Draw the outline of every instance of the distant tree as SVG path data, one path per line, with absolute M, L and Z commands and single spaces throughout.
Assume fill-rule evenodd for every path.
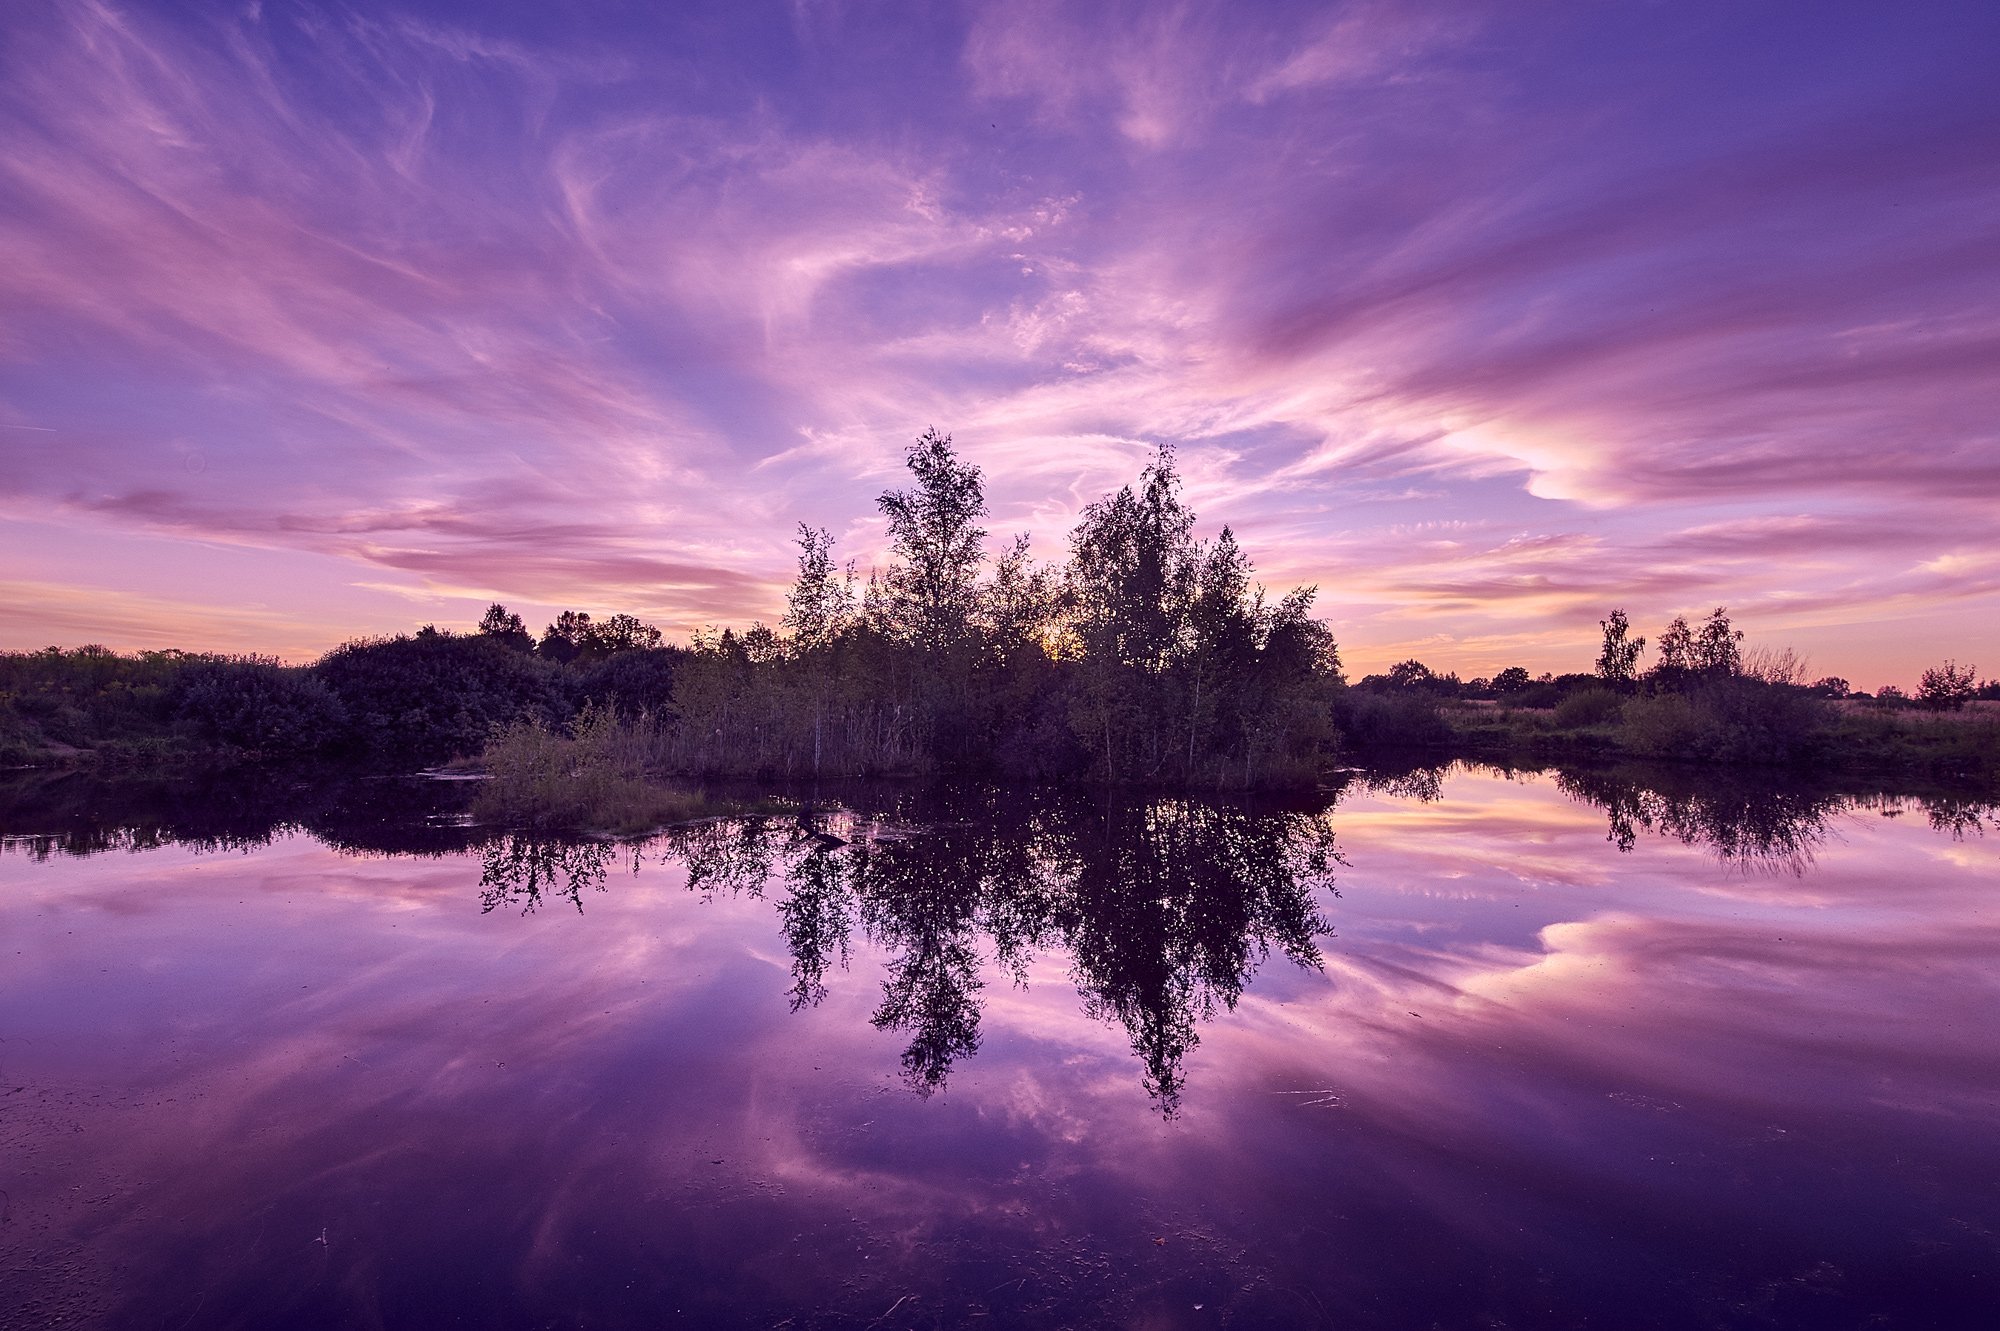
M 1521 666 L 1512 666 L 1503 669 L 1496 674 L 1492 681 L 1492 689 L 1497 695 L 1506 696 L 1518 692 L 1530 686 L 1533 680 L 1528 671 Z
M 1942 665 L 1925 670 L 1922 675 L 1916 697 L 1918 701 L 1934 710 L 1957 710 L 1977 695 L 1976 668 L 1970 665 L 1961 667 L 1949 660 Z
M 966 640 L 976 612 L 978 571 L 984 560 L 984 529 L 976 524 L 987 513 L 979 468 L 958 461 L 949 435 L 927 429 L 908 453 L 906 464 L 916 483 L 911 489 L 888 491 L 879 497 L 878 506 L 888 521 L 892 560 L 880 583 L 879 610 L 896 638 L 929 649 L 956 646 Z
M 532 651 L 535 644 L 533 636 L 527 630 L 521 616 L 510 612 L 501 604 L 496 602 L 490 605 L 478 625 L 478 634 L 490 638 L 514 650 Z
M 659 629 L 629 614 L 617 613 L 593 626 L 585 633 L 585 644 L 588 654 L 605 655 L 625 651 L 655 648 L 661 645 L 663 635 Z
M 754 623 L 741 637 L 741 649 L 746 659 L 753 665 L 766 665 L 780 660 L 785 652 L 781 638 L 769 627 L 760 621 Z
M 1732 677 L 1741 673 L 1742 665 L 1739 645 L 1745 635 L 1732 627 L 1725 608 L 1717 607 L 1695 633 L 1693 648 L 1693 667 L 1708 677 Z
M 567 610 L 560 613 L 555 622 L 548 625 L 536 649 L 538 654 L 548 659 L 563 662 L 575 660 L 584 653 L 593 625 L 589 613 Z
M 564 611 L 547 628 L 536 650 L 539 655 L 560 663 L 605 656 L 622 651 L 658 647 L 664 638 L 659 629 L 628 614 L 615 614 L 600 622 L 594 622 L 588 612 Z
M 1810 692 L 1818 696 L 1831 699 L 1843 699 L 1849 697 L 1852 691 L 1848 681 L 1840 677 L 1828 676 L 1815 681 L 1808 687 Z
M 1623 608 L 1613 610 L 1600 624 L 1603 631 L 1603 643 L 1596 665 L 1596 676 L 1607 682 L 1623 685 L 1632 683 L 1637 677 L 1636 663 L 1646 644 L 1644 637 L 1629 638 L 1629 622 Z
M 1658 654 L 1655 671 L 1667 674 L 1691 673 L 1695 668 L 1695 645 L 1693 633 L 1684 617 L 1677 616 L 1662 634 L 1657 644 Z
M 1414 658 L 1393 665 L 1387 675 L 1388 684 L 1398 689 L 1417 689 L 1431 686 L 1436 677 L 1429 667 Z
M 787 608 L 780 625 L 791 632 L 794 652 L 802 656 L 810 656 L 827 649 L 850 624 L 854 611 L 854 574 L 850 568 L 843 576 L 831 557 L 832 539 L 828 531 L 799 524 L 798 574 L 787 599 Z

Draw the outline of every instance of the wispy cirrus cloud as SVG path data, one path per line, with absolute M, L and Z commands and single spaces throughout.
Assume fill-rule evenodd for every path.
M 1313 581 L 1357 661 L 1413 649 L 1473 670 L 1499 649 L 1573 665 L 1609 603 L 1660 618 L 1703 602 L 1742 606 L 1754 631 L 1803 625 L 1879 669 L 1905 671 L 1995 594 L 1979 560 L 2000 475 L 1994 376 L 2000 270 L 1990 233 L 2000 112 L 1972 58 L 1996 20 L 1968 9 L 1919 26 L 1852 14 L 1802 34 L 1762 14 L 1706 21 L 1640 11 L 1510 16 L 1478 6 L 1008 7 L 908 24 L 858 11 L 515 21 L 273 5 L 227 14 L 68 0 L 7 17 L 0 127 L 0 422 L 0 510 L 260 550 L 307 550 L 351 563 L 359 580 L 469 602 L 471 593 L 645 609 L 672 626 L 773 613 L 796 520 L 832 526 L 864 561 L 880 550 L 871 505 L 917 430 L 939 423 L 987 470 L 997 530 L 1026 530 L 1052 555 L 1078 510 L 1171 443 L 1205 520 L 1236 525 L 1272 580 Z M 1408 534 L 1426 524 L 1461 524 L 1450 544 Z M 1869 624 L 1902 619 L 1896 644 L 1876 644 Z

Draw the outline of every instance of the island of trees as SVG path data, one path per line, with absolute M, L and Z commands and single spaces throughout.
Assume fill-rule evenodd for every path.
M 982 474 L 933 429 L 908 450 L 908 483 L 879 497 L 891 544 L 885 566 L 863 574 L 839 559 L 826 529 L 800 527 L 797 573 L 778 624 L 704 631 L 680 648 L 633 615 L 564 612 L 539 635 L 499 604 L 468 633 L 437 629 L 346 644 L 309 665 L 168 651 L 121 655 L 95 647 L 0 655 L 0 763 L 15 765 L 334 757 L 412 766 L 483 755 L 525 789 L 658 774 L 778 779 L 913 775 L 1219 788 L 1313 785 L 1338 766 L 1388 752 L 1530 761 L 1626 756 L 1731 764 L 1828 765 L 1991 780 L 2000 775 L 2000 725 L 1979 700 L 2000 699 L 2000 685 L 1953 661 L 1928 670 L 1911 698 L 1887 687 L 1870 698 L 1836 677 L 1812 678 L 1791 653 L 1747 646 L 1725 610 L 1668 624 L 1649 647 L 1620 609 L 1607 612 L 1592 670 L 1535 677 L 1519 665 L 1467 681 L 1412 660 L 1349 683 L 1332 632 L 1312 614 L 1315 587 L 1267 593 L 1230 528 L 1199 540 L 1170 451 L 1162 450 L 1132 483 L 1086 507 L 1059 564 L 1034 561 L 1024 536 L 990 547 Z

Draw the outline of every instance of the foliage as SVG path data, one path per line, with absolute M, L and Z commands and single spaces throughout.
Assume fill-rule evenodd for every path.
M 544 658 L 563 663 L 600 658 L 619 652 L 659 647 L 662 641 L 661 630 L 628 614 L 615 614 L 603 621 L 594 621 L 588 613 L 565 610 L 545 631 L 535 651 Z
M 1555 708 L 1554 719 L 1558 725 L 1566 727 L 1581 727 L 1607 724 L 1618 718 L 1625 703 L 1624 697 L 1608 688 L 1598 687 L 1582 690 L 1568 695 Z
M 877 503 L 888 524 L 892 559 L 878 586 L 872 614 L 893 640 L 933 652 L 946 652 L 960 645 L 972 631 L 978 573 L 985 560 L 983 543 L 986 532 L 976 523 L 986 512 L 980 471 L 956 458 L 950 437 L 928 428 L 907 453 L 906 463 L 915 483 L 911 489 L 886 491 Z
M 477 633 L 496 640 L 513 651 L 532 651 L 536 642 L 526 628 L 521 616 L 508 611 L 504 605 L 496 602 L 490 605 L 478 625 Z
M 311 671 L 338 698 L 348 719 L 347 744 L 356 749 L 385 757 L 431 761 L 478 751 L 493 731 L 524 718 L 555 721 L 568 713 L 559 675 L 548 664 L 506 648 L 502 643 L 483 635 L 460 636 L 434 630 L 427 633 L 347 644 L 325 655 Z
M 1343 740 L 1364 752 L 1383 749 L 1439 747 L 1449 742 L 1454 734 L 1435 695 L 1419 690 L 1384 692 L 1356 687 L 1340 692 L 1334 703 L 1334 716 Z
M 474 804 L 473 814 L 482 821 L 518 828 L 580 830 L 624 834 L 648 831 L 674 821 L 711 813 L 716 807 L 700 795 L 647 780 L 647 759 L 655 751 L 653 718 L 642 713 L 623 724 L 610 709 L 586 704 L 566 733 L 535 721 L 517 721 L 502 729 L 484 751 L 488 778 Z
M 956 458 L 949 437 L 932 430 L 919 439 L 906 459 L 914 484 L 880 497 L 891 535 L 890 561 L 856 604 L 853 572 L 838 568 L 825 530 L 801 526 L 799 567 L 780 628 L 701 634 L 679 670 L 673 698 L 680 720 L 668 742 L 675 770 L 746 776 L 968 772 L 1027 778 L 1249 785 L 1310 781 L 1335 743 L 1329 700 L 1340 679 L 1332 635 L 1310 615 L 1313 589 L 1301 588 L 1271 602 L 1251 579 L 1251 564 L 1227 527 L 1211 542 L 1198 542 L 1169 453 L 1160 453 L 1139 480 L 1086 508 L 1061 568 L 1036 566 L 1023 536 L 989 559 L 978 522 L 986 511 L 980 472 Z
M 1629 622 L 1624 609 L 1614 609 L 1600 624 L 1603 634 L 1603 642 L 1595 667 L 1598 678 L 1617 685 L 1628 685 L 1637 679 L 1637 661 L 1646 644 L 1645 637 L 1629 637 Z
M 198 660 L 179 672 L 170 690 L 177 718 L 189 724 L 203 739 L 262 755 L 292 755 L 324 751 L 341 742 L 347 717 L 340 698 L 321 680 L 308 672 L 253 658 Z
M 1831 719 L 1825 703 L 1794 687 L 1740 677 L 1712 679 L 1682 693 L 1657 695 L 1631 700 L 1623 710 L 1621 741 L 1626 749 L 1643 755 L 1731 763 L 1787 765 L 1799 763 L 1822 756 Z
M 1933 710 L 1956 710 L 1972 700 L 1978 692 L 1975 667 L 1969 665 L 1961 667 L 1950 659 L 1940 666 L 1929 668 L 1922 673 L 1916 698 L 1919 702 Z

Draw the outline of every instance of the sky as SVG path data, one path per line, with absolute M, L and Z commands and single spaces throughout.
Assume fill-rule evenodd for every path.
M 1950 658 L 2000 671 L 2000 5 L 1977 3 L 983 3 L 176 3 L 22 0 L 0 11 L 0 650 L 96 643 L 313 657 L 349 637 L 471 624 L 496 599 L 540 625 L 562 608 L 636 613 L 670 632 L 778 616 L 803 521 L 866 569 L 885 545 L 874 497 L 900 483 L 907 445 L 935 425 L 985 474 L 995 541 L 1020 531 L 1053 560 L 1082 509 L 1172 446 L 1203 536 L 1230 524 L 1273 590 L 1310 582 L 1353 675 L 1415 655 L 1441 671 L 1588 670 L 1611 607 L 1645 634 L 1725 604 L 1750 646 L 1787 647 L 1869 689 Z

